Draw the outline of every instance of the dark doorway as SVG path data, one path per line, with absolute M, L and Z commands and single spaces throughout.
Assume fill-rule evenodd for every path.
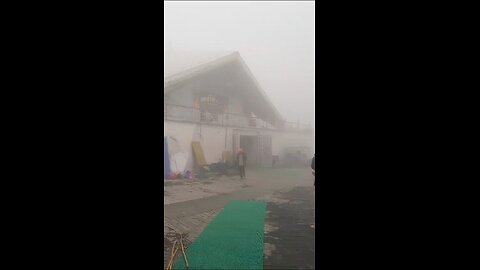
M 258 163 L 258 141 L 257 136 L 241 135 L 240 136 L 240 148 L 241 148 L 246 152 L 247 156 L 247 165 L 257 165 Z
M 271 166 L 272 160 L 272 140 L 270 136 L 266 135 L 240 135 L 239 144 L 240 148 L 243 148 L 247 155 L 247 165 Z

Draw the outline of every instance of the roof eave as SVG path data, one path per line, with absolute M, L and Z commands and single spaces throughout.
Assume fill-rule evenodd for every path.
M 198 75 L 209 71 L 219 66 L 229 62 L 235 60 L 239 52 L 234 52 L 210 62 L 188 69 L 184 71 L 164 78 L 164 92 L 170 92 L 166 90 L 169 86 L 173 85 Z

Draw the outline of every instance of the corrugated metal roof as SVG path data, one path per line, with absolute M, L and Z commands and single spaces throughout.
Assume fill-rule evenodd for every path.
M 238 52 L 231 52 L 198 51 L 194 52 L 182 51 L 164 51 L 164 91 L 166 94 L 166 87 L 173 85 L 187 78 L 203 72 L 207 72 L 210 69 L 222 64 L 233 60 L 238 61 L 242 65 L 244 70 L 254 83 L 257 91 L 263 98 L 263 99 L 274 114 L 277 119 L 281 120 L 282 118 L 280 114 L 265 93 Z
M 186 71 L 190 69 L 210 63 L 216 60 L 234 53 L 233 51 L 164 51 L 164 79 Z

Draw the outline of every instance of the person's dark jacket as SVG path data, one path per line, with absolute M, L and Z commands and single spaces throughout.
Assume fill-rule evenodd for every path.
M 315 170 L 315 154 L 314 157 L 312 159 L 311 166 L 312 170 Z
M 315 154 L 314 157 L 312 159 L 311 167 L 313 171 L 312 170 L 312 174 L 314 177 L 314 187 L 315 185 L 315 181 L 316 183 L 315 176 Z
M 239 165 L 239 161 L 241 157 L 239 156 L 241 155 L 243 159 L 243 163 L 244 165 L 242 166 L 246 166 L 246 161 L 247 157 L 245 152 L 241 152 L 237 153 L 237 165 Z

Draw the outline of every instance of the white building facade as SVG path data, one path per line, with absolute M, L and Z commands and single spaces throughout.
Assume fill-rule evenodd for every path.
M 240 147 L 247 151 L 247 164 L 262 166 L 271 166 L 273 159 L 285 160 L 291 149 L 302 149 L 305 159 L 310 159 L 314 152 L 314 138 L 313 131 L 309 126 L 296 123 L 289 123 L 284 120 L 265 94 L 241 57 L 238 53 L 203 54 L 181 53 L 165 53 L 164 94 L 164 137 L 175 143 L 175 150 L 170 153 L 170 167 L 175 171 L 192 170 L 195 166 L 195 156 L 192 149 L 192 142 L 199 142 L 202 147 L 207 164 L 215 163 L 223 160 L 227 154 L 234 157 Z M 179 154 L 183 162 L 178 162 L 171 154 Z

